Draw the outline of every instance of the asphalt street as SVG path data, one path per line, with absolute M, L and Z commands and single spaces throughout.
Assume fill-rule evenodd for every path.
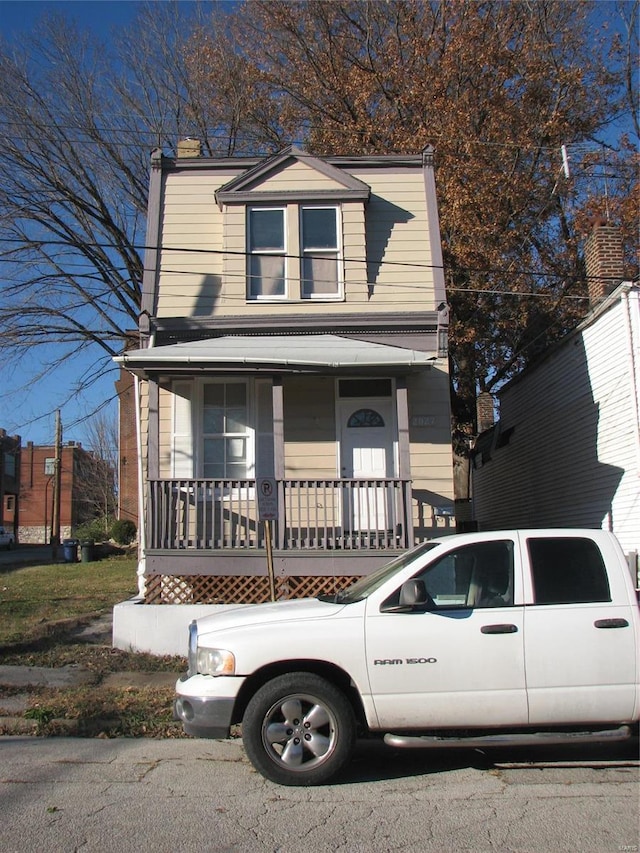
M 377 853 L 381 851 L 484 851 L 534 853 L 566 851 L 636 853 L 639 841 L 637 744 L 605 752 L 600 748 L 556 750 L 531 761 L 531 755 L 401 751 L 370 745 L 361 746 L 346 775 L 336 784 L 311 789 L 279 787 L 266 781 L 250 767 L 239 741 L 230 741 L 0 737 L 0 849 L 5 853 L 53 853 L 75 851 L 90 853 L 191 853 L 247 853 L 252 850 L 279 853 Z

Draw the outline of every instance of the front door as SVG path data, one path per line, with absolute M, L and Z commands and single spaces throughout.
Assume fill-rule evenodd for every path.
M 391 530 L 395 527 L 396 516 L 395 495 L 393 488 L 379 481 L 394 477 L 395 469 L 393 404 L 391 400 L 375 400 L 351 399 L 340 401 L 341 433 L 341 478 L 354 481 L 344 490 L 343 513 L 345 528 L 355 532 Z

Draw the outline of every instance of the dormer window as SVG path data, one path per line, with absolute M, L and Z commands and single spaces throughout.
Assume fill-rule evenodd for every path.
M 339 252 L 338 229 L 338 211 L 335 206 L 329 207 L 301 207 L 301 244 L 302 266 L 301 273 L 303 298 L 313 298 L 339 295 L 340 283 L 338 264 Z
M 366 285 L 366 242 L 365 211 L 371 192 L 370 186 L 343 169 L 293 146 L 245 171 L 215 190 L 216 202 L 224 214 L 225 257 L 223 271 L 223 286 L 235 295 L 243 264 L 246 278 L 246 297 L 248 301 L 263 302 L 339 301 L 345 298 L 345 252 L 349 257 L 350 282 L 353 286 Z
M 342 283 L 340 237 L 340 209 L 338 205 L 318 205 L 288 204 L 284 206 L 259 206 L 247 208 L 247 295 L 249 300 L 298 299 L 333 299 L 342 297 Z
M 251 299 L 286 297 L 285 208 L 250 208 L 248 212 L 248 241 L 249 245 L 248 266 L 248 294 Z

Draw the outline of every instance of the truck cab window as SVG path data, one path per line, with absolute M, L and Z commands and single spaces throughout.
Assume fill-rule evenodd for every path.
M 535 604 L 561 604 L 599 602 L 606 602 L 611 600 L 606 570 L 600 549 L 591 539 L 574 537 L 542 538 L 528 539 L 528 546 L 535 600 Z
M 459 609 L 500 607 L 513 605 L 513 542 L 496 540 L 463 546 L 448 553 L 439 560 L 415 575 L 415 579 L 423 581 L 431 601 L 429 609 Z M 383 609 L 389 609 L 399 602 L 399 590 L 384 604 Z

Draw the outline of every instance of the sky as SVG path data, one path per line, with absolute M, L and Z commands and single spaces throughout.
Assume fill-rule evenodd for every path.
M 60 405 L 64 441 L 79 441 L 86 447 L 91 446 L 87 429 L 87 416 L 103 401 L 115 397 L 114 382 L 118 376 L 115 370 L 93 385 L 90 391 L 82 397 L 77 396 L 67 404 L 61 405 L 67 389 L 72 389 L 88 364 L 79 362 L 57 369 L 54 375 L 34 385 L 24 386 L 42 368 L 38 362 L 39 355 L 34 354 L 33 359 L 24 359 L 14 368 L 0 367 L 0 425 L 9 435 L 21 434 L 23 444 L 30 440 L 37 444 L 52 444 L 55 436 L 55 409 Z M 89 28 L 106 37 L 112 29 L 127 24 L 133 19 L 140 4 L 131 0 L 17 0 L 0 0 L 0 31 L 7 42 L 18 41 L 23 33 L 29 32 L 43 15 L 54 13 L 75 20 L 82 29 Z M 114 398 L 104 409 L 109 415 L 117 413 L 117 404 Z
M 87 27 L 107 33 L 114 27 L 130 22 L 135 15 L 138 3 L 134 0 L 74 0 L 0 0 L 0 29 L 6 38 L 17 38 L 21 32 L 31 30 L 38 18 L 45 14 L 59 14 L 77 21 L 82 28 Z
M 56 370 L 55 375 L 35 385 L 28 385 L 30 378 L 39 372 L 38 355 L 34 354 L 31 360 L 25 358 L 16 366 L 0 365 L 0 428 L 6 429 L 10 435 L 21 434 L 23 443 L 31 440 L 36 444 L 51 444 L 55 434 L 55 409 L 62 401 L 62 394 L 73 387 L 88 364 L 77 363 Z M 29 33 L 42 15 L 56 13 L 76 21 L 80 28 L 90 28 L 106 39 L 111 31 L 131 22 L 141 4 L 135 0 L 0 0 L 0 32 L 6 41 L 19 43 L 22 34 Z M 105 411 L 115 415 L 117 408 L 113 383 L 118 375 L 114 369 L 95 384 L 85 397 L 76 397 L 61 408 L 64 441 L 79 441 L 89 447 L 86 418 L 100 402 L 114 398 Z M 610 0 L 601 0 L 597 13 L 603 11 Z M 164 0 L 150 0 L 159 3 Z M 179 0 L 186 3 L 191 0 Z

